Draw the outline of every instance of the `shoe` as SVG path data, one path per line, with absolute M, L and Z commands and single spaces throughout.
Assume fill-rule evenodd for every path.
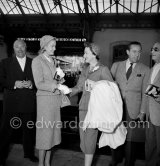
M 0 166 L 5 166 L 5 164 L 4 163 L 0 163 Z
M 30 161 L 34 162 L 38 162 L 40 160 L 35 156 L 24 156 L 24 158 L 28 158 Z
M 117 166 L 117 164 L 111 164 L 110 162 L 109 166 Z
M 3 161 L 0 161 L 0 166 L 5 166 L 5 163 L 7 162 Z
M 117 163 L 109 163 L 109 166 L 117 166 Z

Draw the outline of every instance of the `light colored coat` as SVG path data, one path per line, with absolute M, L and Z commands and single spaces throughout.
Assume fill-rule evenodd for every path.
M 57 85 L 57 81 L 53 78 L 56 72 L 56 64 L 53 62 L 50 63 L 43 55 L 40 55 L 33 59 L 32 66 L 33 75 L 36 87 L 37 87 L 37 125 L 38 125 L 36 129 L 36 148 L 38 149 L 42 149 L 46 150 L 50 149 L 55 145 L 59 144 L 61 141 L 61 137 L 60 116 L 60 112 L 61 98 L 60 91 L 56 89 Z
M 57 85 L 57 81 L 53 79 L 55 78 L 54 77 L 56 72 L 56 66 L 53 61 L 51 64 L 43 55 L 40 55 L 33 59 L 32 65 L 32 69 L 34 77 L 35 84 L 37 88 L 37 95 L 55 95 L 60 94 L 60 91 L 58 90 L 56 90 Z
M 121 61 L 123 62 L 118 62 L 114 63 L 111 69 L 112 76 L 113 76 L 119 87 L 122 95 L 122 97 L 125 101 L 126 106 L 128 111 L 128 113 L 131 119 L 136 119 L 140 112 L 146 112 L 147 108 L 147 98 L 144 93 L 146 89 L 148 80 L 149 80 L 150 68 L 145 65 L 141 63 L 137 63 L 132 72 L 128 80 L 127 81 L 126 74 L 126 61 Z
M 160 126 L 160 97 L 156 100 L 151 97 L 148 97 L 149 102 L 148 103 L 149 108 L 147 113 L 147 117 L 150 116 L 151 123 L 155 125 L 156 126 Z M 160 87 L 160 71 L 159 71 L 152 84 L 153 84 L 158 87 Z M 149 83 L 150 85 L 151 79 L 150 77 Z
M 127 131 L 123 124 L 122 122 L 121 124 L 123 111 L 122 105 L 122 101 L 118 86 L 114 83 L 106 80 L 100 80 L 102 81 L 97 81 L 92 90 L 91 89 L 91 93 L 88 107 L 88 111 L 85 118 L 83 125 L 83 130 L 85 130 L 88 128 L 95 128 L 101 131 L 102 131 L 101 138 L 100 136 L 99 143 L 99 147 L 107 146 L 107 145 L 114 149 L 123 144 L 124 144 L 126 137 Z

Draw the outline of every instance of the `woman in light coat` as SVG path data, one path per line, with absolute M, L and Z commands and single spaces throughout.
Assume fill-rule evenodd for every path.
M 60 144 L 61 140 L 61 135 L 60 108 L 62 96 L 61 94 L 62 88 L 66 87 L 64 85 L 60 85 L 58 81 L 55 79 L 56 69 L 56 63 L 57 63 L 55 59 L 51 58 L 51 55 L 53 55 L 56 48 L 56 38 L 53 37 L 49 35 L 44 35 L 40 40 L 40 45 L 41 49 L 38 56 L 33 60 L 32 65 L 32 69 L 35 82 L 37 89 L 37 112 L 36 133 L 36 148 L 39 149 L 39 166 L 50 166 L 50 162 L 51 148 L 55 146 L 56 145 Z

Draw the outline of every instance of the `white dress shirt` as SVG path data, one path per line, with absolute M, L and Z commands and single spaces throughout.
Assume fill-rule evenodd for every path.
M 24 70 L 26 62 L 26 55 L 24 58 L 20 58 L 16 56 L 16 57 L 21 68 L 24 73 Z M 27 88 L 32 89 L 32 85 L 29 87 Z M 14 90 L 15 89 L 18 87 L 14 86 Z
M 26 61 L 26 55 L 24 58 L 20 58 L 16 56 L 17 59 L 23 72 L 24 72 L 25 65 Z
M 130 62 L 129 58 L 126 62 L 126 73 L 128 71 L 129 67 L 130 67 L 132 62 Z M 132 68 L 133 70 L 134 68 L 136 64 L 137 63 L 133 63 Z
M 153 70 L 151 76 L 151 84 L 153 84 L 154 80 L 155 79 L 157 75 L 160 70 L 160 63 L 156 64 L 155 64 L 153 68 Z

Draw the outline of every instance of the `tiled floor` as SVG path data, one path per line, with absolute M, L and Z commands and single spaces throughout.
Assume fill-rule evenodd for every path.
M 84 157 L 82 153 L 80 152 L 69 150 L 57 148 L 53 150 L 51 166 L 83 166 Z M 23 150 L 21 145 L 19 144 L 15 144 L 12 148 L 8 158 L 7 161 L 6 166 L 38 166 L 38 163 L 33 163 L 28 160 L 23 158 Z M 111 157 L 106 155 L 95 155 L 93 166 L 108 166 L 111 159 Z M 135 166 L 144 166 L 144 161 L 142 160 L 137 160 Z M 121 166 L 123 166 L 123 163 L 122 163 L 118 165 Z M 37 151 L 36 154 L 37 156 Z

